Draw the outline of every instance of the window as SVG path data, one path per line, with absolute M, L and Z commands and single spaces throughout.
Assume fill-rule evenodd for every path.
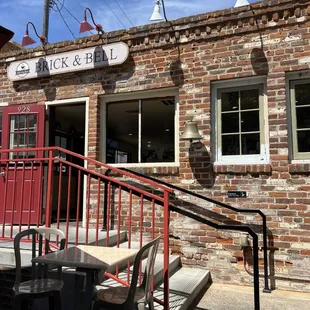
M 31 148 L 36 147 L 37 131 L 37 114 L 30 114 L 28 115 L 14 115 L 10 116 L 10 130 L 9 147 L 10 149 L 21 148 Z M 10 153 L 10 158 L 25 158 L 23 157 L 31 158 L 35 157 L 35 151 L 28 151 L 30 152 Z
M 141 164 L 148 165 L 155 163 L 176 163 L 176 135 L 175 131 L 176 115 L 176 101 L 174 96 L 164 96 L 166 97 L 114 101 L 105 103 L 106 123 L 106 142 L 105 159 L 107 163 L 120 164 Z
M 266 126 L 264 122 L 264 84 L 254 84 L 251 86 L 241 86 L 229 88 L 224 88 L 216 87 L 216 124 L 214 128 L 216 131 L 216 162 L 220 163 L 235 164 L 252 164 L 266 163 L 268 159 L 267 156 L 266 135 L 265 130 Z
M 310 159 L 310 80 L 301 80 L 299 81 L 291 81 L 290 85 L 291 101 L 292 125 L 293 155 L 294 159 Z

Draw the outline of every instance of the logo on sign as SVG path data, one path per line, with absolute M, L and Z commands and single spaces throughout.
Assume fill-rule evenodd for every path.
M 16 75 L 20 77 L 21 78 L 26 77 L 27 75 L 30 71 L 29 65 L 25 62 L 23 62 L 19 64 L 16 69 Z
M 115 43 L 99 46 L 83 49 L 78 49 L 73 51 L 42 56 L 42 57 L 31 58 L 26 61 L 18 61 L 10 63 L 10 64 L 7 70 L 8 78 L 13 81 L 19 81 L 25 79 L 37 78 L 47 76 L 71 72 L 122 64 L 127 59 L 129 52 L 128 46 L 122 42 Z

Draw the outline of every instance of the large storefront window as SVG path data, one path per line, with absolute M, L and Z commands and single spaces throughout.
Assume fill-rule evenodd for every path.
M 292 124 L 293 150 L 293 155 L 295 159 L 310 159 L 310 80 L 305 80 L 303 81 L 291 81 L 291 102 Z
M 106 108 L 107 129 L 106 130 L 106 163 L 164 163 L 175 162 L 175 97 L 164 97 L 162 98 L 153 98 L 140 100 L 122 101 L 107 103 Z
M 217 139 L 217 161 L 225 163 L 250 163 L 248 162 L 258 163 L 266 160 L 267 153 L 265 143 L 264 105 L 263 94 L 263 85 L 253 85 L 253 86 L 218 89 L 216 106 L 217 114 L 216 123 Z

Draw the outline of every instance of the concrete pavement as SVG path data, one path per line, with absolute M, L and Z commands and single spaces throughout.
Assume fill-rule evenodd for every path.
M 213 283 L 204 295 L 195 309 L 198 310 L 250 310 L 254 309 L 253 288 L 244 286 L 230 285 Z M 274 290 L 271 294 L 261 292 L 260 297 L 261 303 L 260 310 L 310 310 L 310 293 L 291 292 L 291 291 Z

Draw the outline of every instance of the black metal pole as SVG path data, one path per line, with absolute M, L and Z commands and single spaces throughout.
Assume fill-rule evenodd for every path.
M 264 254 L 263 252 L 264 258 L 264 287 L 263 292 L 266 293 L 271 293 L 271 289 L 269 287 L 269 283 L 268 278 L 269 274 L 268 265 L 267 240 L 267 231 L 266 214 L 262 215 L 263 223 L 263 248 Z
M 258 251 L 258 235 L 253 232 L 251 235 L 253 239 L 253 264 L 254 284 L 254 310 L 260 310 L 260 301 L 259 282 L 259 270 Z

